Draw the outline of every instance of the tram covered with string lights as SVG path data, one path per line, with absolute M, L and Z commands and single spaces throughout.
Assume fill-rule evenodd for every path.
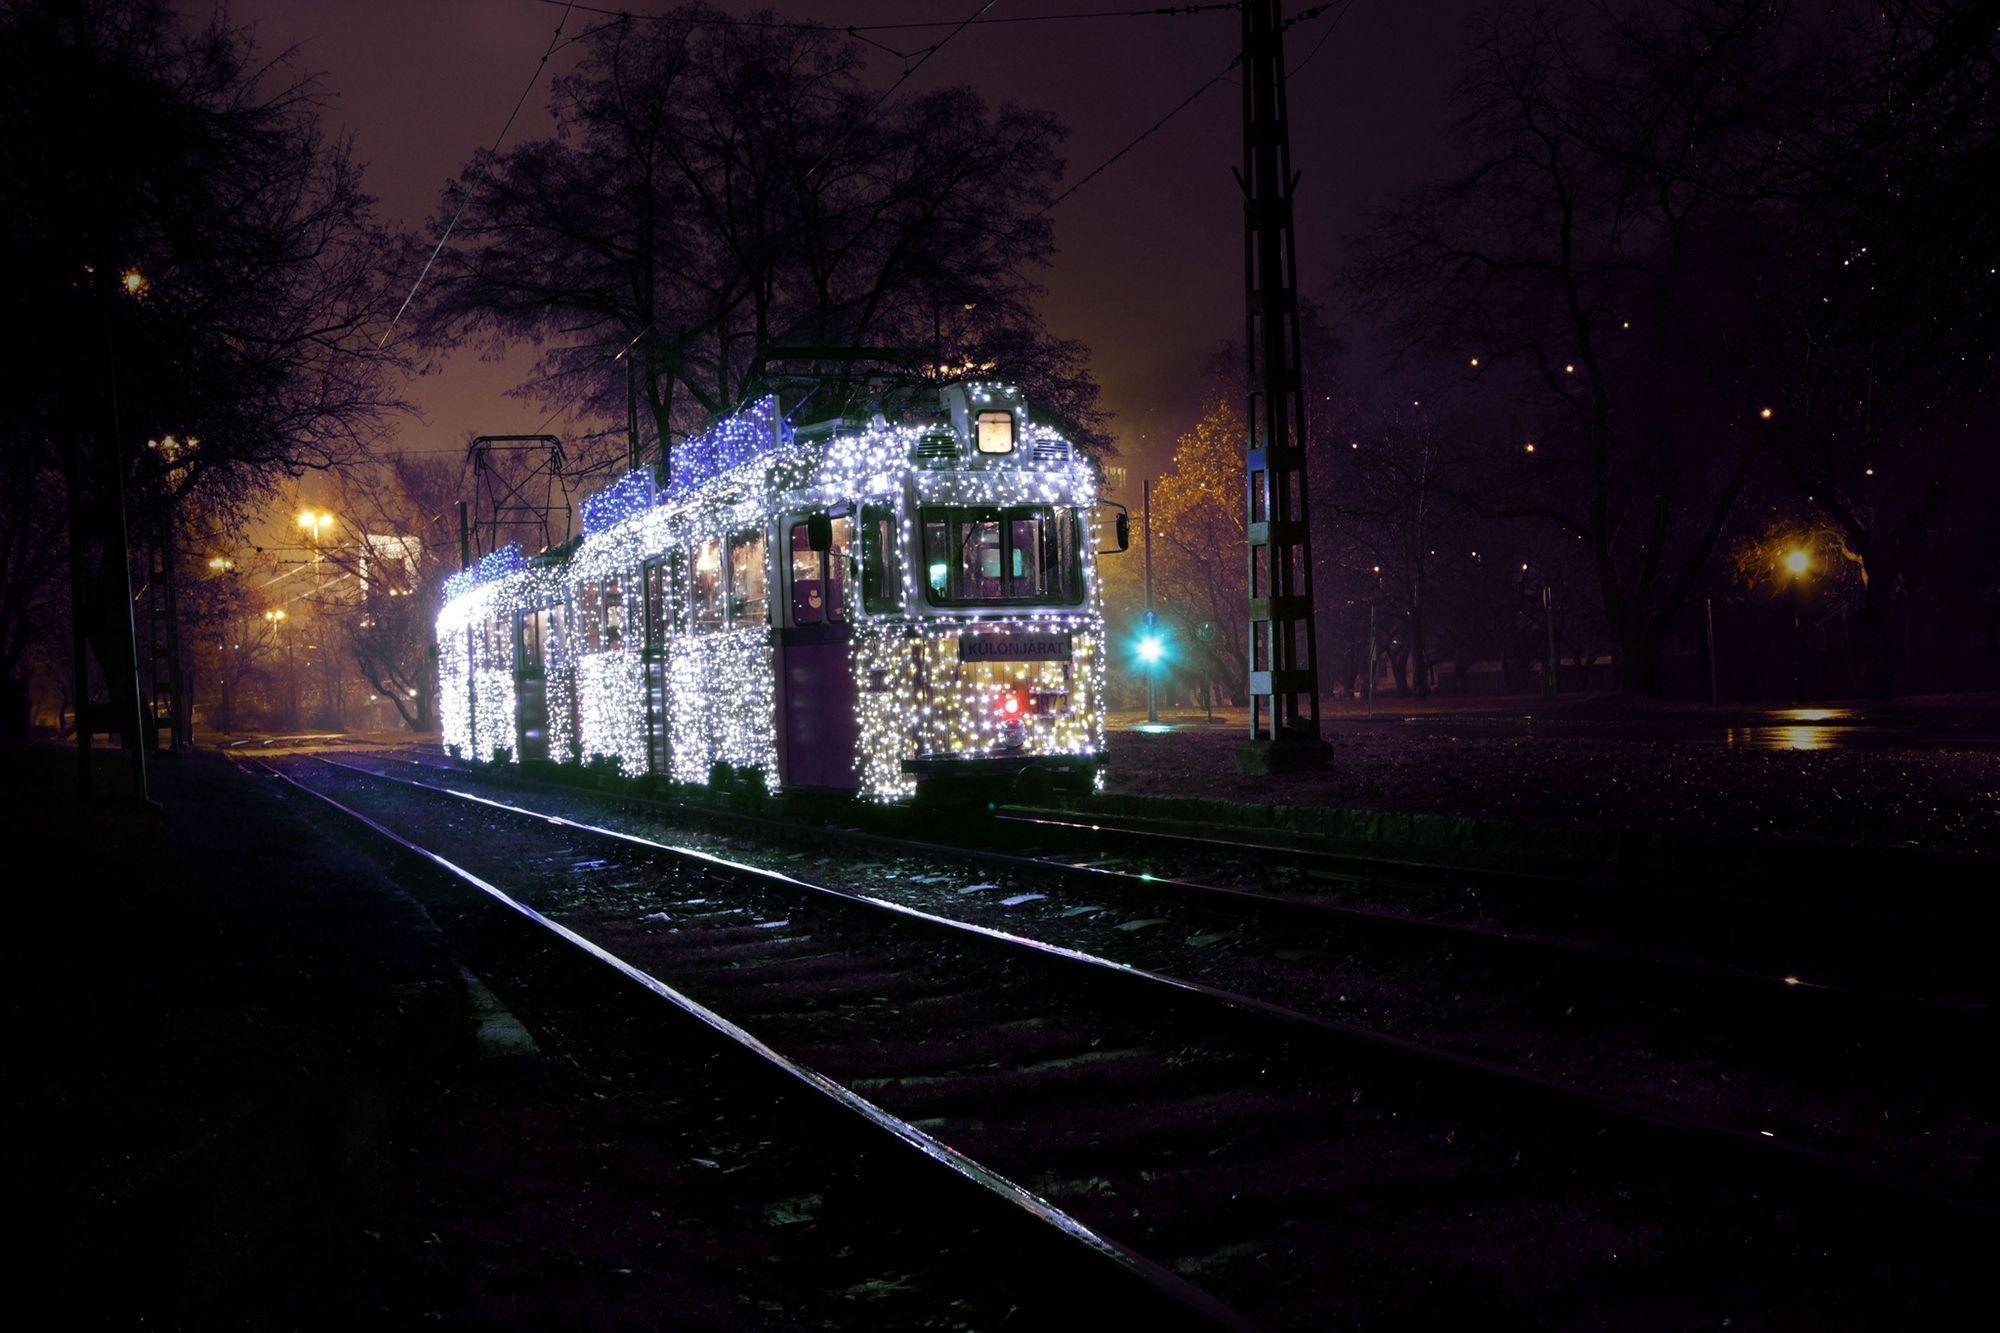
M 754 770 L 769 787 L 852 791 L 881 800 L 910 796 L 927 780 L 973 775 L 1089 787 L 1103 764 L 1106 641 L 1095 560 L 1100 544 L 1097 468 L 1057 431 L 1033 419 L 1017 385 L 969 380 L 943 387 L 937 412 L 796 424 L 767 396 L 677 446 L 664 483 L 652 468 L 633 471 L 583 503 L 581 537 L 537 556 L 504 546 L 449 579 L 436 628 L 444 741 L 454 754 L 485 760 L 600 764 L 695 784 Z

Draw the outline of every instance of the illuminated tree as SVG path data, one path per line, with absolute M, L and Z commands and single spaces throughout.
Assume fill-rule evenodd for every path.
M 1220 685 L 1231 699 L 1241 698 L 1247 677 L 1246 549 L 1243 464 L 1244 417 L 1236 402 L 1220 398 L 1211 403 L 1190 431 L 1180 436 L 1168 471 L 1152 486 L 1156 604 L 1182 624 L 1179 651 L 1199 669 L 1193 674 Z M 1191 631 L 1202 622 L 1212 623 L 1216 632 L 1207 644 L 1196 641 Z

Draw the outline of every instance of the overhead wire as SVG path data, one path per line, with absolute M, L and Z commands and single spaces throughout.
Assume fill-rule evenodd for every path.
M 805 174 L 805 178 L 810 181 L 860 125 L 868 120 L 929 60 L 961 33 L 975 20 L 991 9 L 998 0 L 983 0 L 978 9 L 925 51 L 912 63 L 907 64 L 902 73 L 862 116 L 851 122 L 839 133 Z
M 378 349 L 383 346 L 410 305 L 489 171 L 493 160 L 529 96 L 537 85 L 546 66 L 561 44 L 564 30 L 575 5 L 569 0 L 546 48 L 488 152 L 482 159 L 475 178 L 462 194 L 459 204 L 422 269 L 378 342 Z
M 1243 61 L 1240 53 L 1219 71 L 1197 87 L 1167 112 L 1024 221 L 1030 221 L 1051 211 L 1064 202 L 1157 132 L 1216 84 L 1225 80 Z M 1292 76 L 1316 55 L 1355 1 L 1347 0 L 1311 52 L 1286 75 Z M 1286 30 L 1319 17 L 1333 7 L 1330 3 L 1310 8 L 1287 20 L 1284 25 Z M 1238 8 L 1231 5 L 1214 7 Z
M 1288 80 L 1296 76 L 1324 47 L 1353 5 L 1354 0 L 1346 0 L 1313 47 L 1306 56 L 1288 71 L 1286 76 Z M 1294 22 L 1317 16 L 1315 11 L 1300 15 Z M 1319 12 L 1323 12 L 1328 6 L 1322 5 Z
M 1083 10 L 1054 13 L 979 17 L 963 22 L 946 19 L 857 24 L 790 19 L 746 17 L 718 14 L 694 15 L 672 12 L 634 12 L 609 7 L 578 4 L 576 9 L 598 15 L 652 21 L 681 23 L 690 26 L 719 26 L 804 31 L 824 31 L 858 36 L 862 33 L 1001 25 L 1014 25 L 1115 18 L 1172 17 L 1238 9 L 1241 0 L 1224 0 L 1220 2 L 1104 10 Z M 563 4 L 566 0 L 536 0 L 545 5 Z

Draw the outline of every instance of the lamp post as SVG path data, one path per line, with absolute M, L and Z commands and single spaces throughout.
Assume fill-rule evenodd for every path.
M 1381 590 L 1381 565 L 1372 565 L 1374 585 L 1369 604 L 1368 659 L 1365 682 L 1365 699 L 1372 703 L 1375 697 L 1378 662 L 1377 611 Z
M 324 532 L 335 524 L 336 519 L 329 511 L 308 509 L 299 512 L 297 524 L 306 534 L 312 552 L 315 623 L 319 628 L 322 659 L 322 701 L 329 723 L 338 727 L 341 720 L 336 692 L 333 658 L 325 639 L 323 566 L 322 561 L 322 539 Z
M 283 640 L 286 650 L 286 664 L 288 707 L 287 721 L 292 727 L 297 727 L 298 699 L 298 688 L 292 650 L 292 637 L 284 633 L 284 627 L 288 617 L 284 609 L 278 608 L 263 612 L 265 621 L 272 627 L 272 632 Z
M 233 686 L 235 661 L 229 647 L 230 641 L 236 638 L 236 594 L 233 586 L 229 594 L 227 615 L 223 619 L 223 638 L 218 643 L 218 682 L 220 693 L 220 729 L 226 734 L 234 734 Z M 237 566 L 233 559 L 223 556 L 215 556 L 208 559 L 207 566 L 214 574 L 235 576 Z
M 1145 631 L 1140 647 L 1140 654 L 1146 668 L 1148 725 L 1157 725 L 1156 666 L 1161 655 L 1161 647 L 1156 631 L 1157 618 L 1154 606 L 1150 510 L 1150 478 L 1142 482 L 1143 510 L 1143 526 L 1146 610 L 1144 615 Z
M 1809 553 L 1800 547 L 1788 551 L 1782 560 L 1790 579 L 1790 593 L 1793 637 L 1792 700 L 1795 704 L 1803 702 L 1804 644 L 1802 622 L 1803 583 L 1811 565 Z
M 1553 623 L 1553 597 L 1552 586 L 1545 581 L 1541 589 L 1541 601 L 1544 614 L 1546 640 L 1544 684 L 1544 699 L 1553 701 L 1557 696 L 1559 685 L 1557 675 L 1559 667 Z

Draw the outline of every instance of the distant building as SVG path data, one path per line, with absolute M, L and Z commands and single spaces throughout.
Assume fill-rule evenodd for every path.
M 400 591 L 412 590 L 418 578 L 421 553 L 421 540 L 412 536 L 387 534 L 363 534 L 359 539 L 358 580 L 363 598 L 369 594 L 371 581 L 380 581 Z

